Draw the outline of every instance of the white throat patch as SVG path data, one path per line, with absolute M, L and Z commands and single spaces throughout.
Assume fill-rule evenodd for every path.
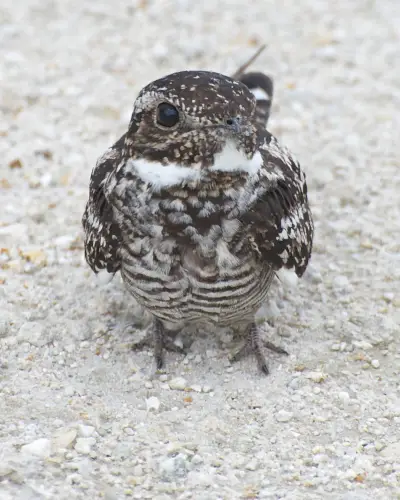
M 255 175 L 263 164 L 263 160 L 261 154 L 257 151 L 251 159 L 248 159 L 244 153 L 238 150 L 232 141 L 228 141 L 223 150 L 214 156 L 214 165 L 209 169 L 213 171 L 234 172 L 241 171 L 248 173 L 250 175 Z
M 154 191 L 158 191 L 165 188 L 201 181 L 203 173 L 199 162 L 191 167 L 183 166 L 175 163 L 171 163 L 164 165 L 159 162 L 153 162 L 143 159 L 128 160 L 127 165 L 135 171 L 137 176 L 143 181 L 151 185 Z M 248 159 L 244 153 L 237 150 L 235 144 L 230 140 L 221 152 L 215 155 L 214 160 L 214 165 L 209 167 L 209 171 L 236 172 L 240 171 L 245 172 L 252 176 L 256 174 L 262 165 L 263 161 L 261 154 L 257 151 L 251 159 Z
M 135 160 L 129 160 L 136 171 L 141 180 L 148 183 L 153 187 L 155 191 L 165 188 L 201 180 L 201 175 L 200 164 L 197 164 L 192 167 L 182 166 L 172 163 L 164 165 L 159 162 L 151 162 L 144 159 L 139 159 Z

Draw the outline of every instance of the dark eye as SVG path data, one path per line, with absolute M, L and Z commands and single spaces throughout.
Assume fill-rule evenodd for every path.
M 179 119 L 179 113 L 176 107 L 168 103 L 161 103 L 157 109 L 157 123 L 165 127 L 172 127 L 178 123 Z

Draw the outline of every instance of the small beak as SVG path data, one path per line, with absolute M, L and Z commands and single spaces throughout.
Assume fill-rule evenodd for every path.
M 225 120 L 225 124 L 226 122 L 225 128 L 237 135 L 246 136 L 246 137 L 251 136 L 254 132 L 253 126 L 247 120 L 240 117 L 231 117 Z
M 236 117 L 231 117 L 226 120 L 226 122 L 227 128 L 233 131 L 238 134 L 242 132 L 242 126 L 240 118 Z

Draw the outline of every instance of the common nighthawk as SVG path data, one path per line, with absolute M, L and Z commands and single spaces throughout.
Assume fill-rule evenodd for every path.
M 297 161 L 266 129 L 273 93 L 272 79 L 261 73 L 245 73 L 247 63 L 232 78 L 218 73 L 205 71 L 183 71 L 174 73 L 148 84 L 137 96 L 128 130 L 98 161 L 91 175 L 89 198 L 83 218 L 86 260 L 95 273 L 104 268 L 111 274 L 119 271 L 131 294 L 154 318 L 154 351 L 157 367 L 162 367 L 165 332 L 176 332 L 190 324 L 210 324 L 242 328 L 247 340 L 231 359 L 235 359 L 248 350 L 254 353 L 263 372 L 268 372 L 254 316 L 263 303 L 276 272 L 282 268 L 292 268 L 300 277 L 306 269 L 312 249 L 313 223 L 308 201 L 305 175 Z M 281 353 L 286 351 L 266 342 L 267 347 Z

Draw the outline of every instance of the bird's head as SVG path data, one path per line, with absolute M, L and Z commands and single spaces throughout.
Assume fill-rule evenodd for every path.
M 229 172 L 239 171 L 246 168 L 246 162 L 250 162 L 257 147 L 257 129 L 253 119 L 256 104 L 255 97 L 244 84 L 221 74 L 204 71 L 181 71 L 157 80 L 144 87 L 137 97 L 125 142 L 125 158 L 134 160 L 141 172 L 147 169 L 150 175 L 161 169 L 166 176 L 170 175 L 172 167 L 180 170 L 179 180 L 187 169 L 192 169 L 199 173 L 214 169 Z

